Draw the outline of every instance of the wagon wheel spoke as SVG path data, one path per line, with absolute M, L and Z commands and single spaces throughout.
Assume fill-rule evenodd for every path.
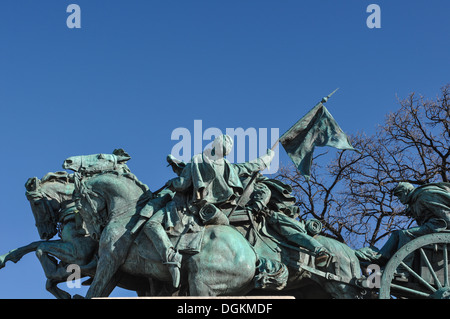
M 422 284 L 434 293 L 434 292 L 438 291 L 433 287 L 418 274 L 412 269 L 402 261 L 401 263 L 400 261 L 400 265 L 403 267 L 413 276 Z
M 391 285 L 390 283 L 391 288 L 401 291 L 411 294 L 421 297 L 429 298 L 432 295 L 421 291 L 409 288 L 399 285 L 391 283 Z
M 443 253 L 444 271 L 444 287 L 449 287 L 449 277 L 448 260 L 448 256 L 447 245 L 445 242 L 443 245 Z
M 442 285 L 438 278 L 436 273 L 433 268 L 430 262 L 423 249 L 424 248 L 420 248 L 420 252 L 423 259 L 433 278 L 438 288 L 438 289 L 442 288 Z

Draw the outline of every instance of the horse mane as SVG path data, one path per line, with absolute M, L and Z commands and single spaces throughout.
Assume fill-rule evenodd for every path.
M 138 179 L 133 173 L 129 172 L 125 173 L 123 173 L 122 176 L 123 176 L 130 179 L 135 182 L 136 185 L 141 188 L 144 192 L 148 192 L 149 191 L 149 187 Z
M 126 164 L 119 164 L 115 169 L 111 170 L 105 170 L 91 175 L 91 174 L 86 175 L 82 173 L 82 176 L 84 176 L 88 178 L 88 179 L 94 177 L 106 174 L 112 174 L 123 177 L 129 179 L 135 183 L 138 187 L 142 189 L 143 192 L 149 192 L 150 190 L 148 186 L 144 183 L 139 180 L 130 170 Z M 72 173 L 71 175 L 72 180 L 74 180 L 74 175 Z
M 44 183 L 51 182 L 58 182 L 62 184 L 74 183 L 74 175 L 68 173 L 64 171 L 60 171 L 56 172 L 50 172 L 45 175 L 40 179 L 36 177 L 29 178 L 25 184 L 27 199 L 29 196 L 33 197 L 38 194 L 40 189 Z
M 129 179 L 135 183 L 139 188 L 141 188 L 144 193 L 150 191 L 149 187 L 144 183 L 142 182 L 132 173 L 131 172 L 127 166 L 125 170 L 119 170 L 105 171 L 99 174 L 95 174 L 97 175 L 110 173 L 111 174 L 116 174 L 125 178 Z
M 42 177 L 41 182 L 42 183 L 50 182 L 54 181 L 66 184 L 67 183 L 71 182 L 73 183 L 74 182 L 74 178 L 73 174 L 69 174 L 68 172 L 63 171 L 60 171 L 56 172 L 50 172 L 45 175 Z
M 92 165 L 87 168 L 80 167 L 77 173 L 84 177 L 88 178 L 93 177 L 100 175 L 107 174 L 114 174 L 118 176 L 122 176 L 131 180 L 140 188 L 145 192 L 149 192 L 150 191 L 148 186 L 140 181 L 131 171 L 127 165 L 126 162 L 132 158 L 127 152 L 120 148 L 114 150 L 110 155 L 114 156 L 114 167 L 106 169 L 100 165 Z M 50 179 L 55 177 L 58 179 L 65 178 L 69 175 L 65 172 L 55 172 L 56 176 L 52 175 L 49 176 Z M 73 182 L 76 179 L 73 173 L 71 177 Z

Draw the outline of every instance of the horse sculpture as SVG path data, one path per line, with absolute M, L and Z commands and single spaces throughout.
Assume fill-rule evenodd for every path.
M 69 293 L 57 287 L 58 283 L 65 282 L 72 273 L 67 271 L 67 265 L 75 264 L 80 267 L 81 277 L 94 277 L 97 263 L 96 256 L 98 243 L 87 234 L 83 226 L 83 222 L 76 212 L 75 203 L 73 199 L 74 184 L 73 175 L 66 172 L 47 173 L 41 180 L 36 177 L 28 179 L 26 186 L 26 193 L 35 219 L 38 232 L 42 240 L 33 242 L 25 246 L 13 250 L 0 257 L 0 269 L 4 267 L 7 261 L 17 262 L 26 254 L 35 251 L 47 278 L 46 289 L 58 299 L 67 299 L 72 297 Z M 123 288 L 137 291 L 138 295 L 148 295 L 150 290 L 148 281 L 131 276 L 124 276 L 118 285 Z M 51 240 L 58 232 L 61 239 Z
M 97 243 L 87 235 L 81 226 L 81 220 L 76 221 L 75 207 L 72 197 L 74 188 L 73 179 L 66 171 L 46 174 L 41 180 L 35 177 L 28 179 L 26 186 L 26 194 L 36 221 L 37 229 L 42 241 L 37 241 L 11 251 L 4 255 L 0 256 L 0 268 L 4 267 L 7 261 L 18 262 L 25 254 L 35 251 L 47 278 L 46 289 L 57 298 L 70 298 L 70 294 L 57 287 L 58 283 L 66 281 L 71 273 L 67 271 L 67 265 L 74 264 L 82 266 L 83 270 L 93 273 L 95 272 L 95 261 L 94 257 L 97 247 Z M 58 225 L 61 239 L 51 240 L 58 231 Z M 54 257 L 58 258 L 61 262 L 60 264 Z
M 70 158 L 65 161 L 64 168 L 70 169 L 83 167 L 84 171 L 89 173 L 82 177 L 75 192 L 79 198 L 78 208 L 92 236 L 99 240 L 97 272 L 85 297 L 89 298 L 108 295 L 106 287 L 117 280 L 116 273 L 119 269 L 124 272 L 141 276 L 153 278 L 163 281 L 170 281 L 170 275 L 150 241 L 145 241 L 145 237 L 141 238 L 140 244 L 145 243 L 145 249 L 148 253 L 144 259 L 139 251 L 143 248 L 133 244 L 137 236 L 132 235 L 131 230 L 135 223 L 140 209 L 151 197 L 146 186 L 131 173 L 123 169 L 105 169 L 108 162 L 114 165 L 112 160 L 103 156 L 93 155 L 87 156 Z M 230 227 L 222 226 L 205 228 L 201 251 L 185 260 L 184 266 L 189 282 L 189 294 L 201 296 L 230 294 L 235 295 L 242 294 L 251 289 L 257 259 L 253 249 L 245 238 L 236 230 Z M 103 164 L 101 171 L 96 174 L 88 162 L 95 162 L 94 158 Z M 79 166 L 82 161 L 85 166 Z
M 188 283 L 188 293 L 194 296 L 244 295 L 255 289 L 255 279 L 263 275 L 268 268 L 287 274 L 282 262 L 286 262 L 289 268 L 289 277 L 285 283 L 277 284 L 275 288 L 268 284 L 269 289 L 298 289 L 314 282 L 329 296 L 337 298 L 354 298 L 359 294 L 358 289 L 344 281 L 334 281 L 329 278 L 356 278 L 360 276 L 359 263 L 351 248 L 326 237 L 318 237 L 330 252 L 335 252 L 335 261 L 326 268 L 329 273 L 313 269 L 313 257 L 301 249 L 281 245 L 276 241 L 258 240 L 252 247 L 249 242 L 237 228 L 224 225 L 206 225 L 204 229 L 203 240 L 197 253 L 184 256 L 182 266 L 182 285 Z M 108 295 L 108 287 L 118 280 L 117 271 L 155 279 L 166 282 L 171 280 L 170 275 L 150 241 L 141 232 L 135 235 L 131 232 L 139 217 L 139 211 L 153 196 L 146 185 L 141 182 L 129 170 L 124 163 L 128 157 L 120 159 L 101 154 L 71 157 L 64 162 L 63 167 L 77 172 L 76 186 L 77 206 L 92 237 L 99 241 L 97 272 L 86 296 L 88 298 Z M 286 258 L 294 253 L 295 258 Z M 256 286 L 263 289 L 265 285 Z M 321 274 L 329 274 L 325 278 Z

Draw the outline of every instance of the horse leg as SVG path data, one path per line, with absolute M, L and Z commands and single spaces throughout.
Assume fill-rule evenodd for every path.
M 16 263 L 25 255 L 36 250 L 39 246 L 41 244 L 46 242 L 48 241 L 35 241 L 25 246 L 12 250 L 9 252 L 5 254 L 0 256 L 0 269 L 4 267 L 7 261 L 11 261 L 15 263 Z
M 61 282 L 66 281 L 69 275 L 65 267 L 62 267 L 55 258 L 42 251 L 44 250 L 36 249 L 36 255 L 40 262 L 47 278 L 46 285 L 46 290 L 53 294 L 56 298 L 61 299 L 70 299 L 71 295 L 68 293 L 57 287 L 57 284 Z
M 130 247 L 133 241 L 133 237 L 130 232 L 120 222 L 112 221 L 104 229 L 100 238 L 98 253 L 99 257 L 95 276 L 86 295 L 86 298 L 100 297 L 104 297 L 108 295 L 110 291 L 108 287 L 117 271 L 126 259 Z
M 41 263 L 42 267 L 47 278 L 46 289 L 58 299 L 70 299 L 71 295 L 67 292 L 57 287 L 57 283 L 65 282 L 71 274 L 66 267 L 58 263 L 57 258 L 62 261 L 69 264 L 76 264 L 80 266 L 82 256 L 78 256 L 74 253 L 73 246 L 71 243 L 60 241 L 55 241 L 51 242 L 42 242 L 36 250 L 36 255 Z
M 86 295 L 88 299 L 95 297 L 103 297 L 107 296 L 110 291 L 109 287 L 114 275 L 119 268 L 121 263 L 117 257 L 113 252 L 99 251 L 99 260 L 98 260 L 96 273 Z

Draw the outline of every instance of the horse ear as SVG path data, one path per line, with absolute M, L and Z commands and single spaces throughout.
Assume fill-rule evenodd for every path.
M 25 187 L 27 191 L 35 191 L 38 187 L 40 184 L 40 180 L 36 177 L 31 177 L 33 178 L 29 178 L 25 184 Z
M 121 149 L 116 149 L 111 153 L 117 156 L 118 163 L 119 162 L 125 162 L 131 159 L 131 156 L 126 152 L 123 149 L 119 148 Z

